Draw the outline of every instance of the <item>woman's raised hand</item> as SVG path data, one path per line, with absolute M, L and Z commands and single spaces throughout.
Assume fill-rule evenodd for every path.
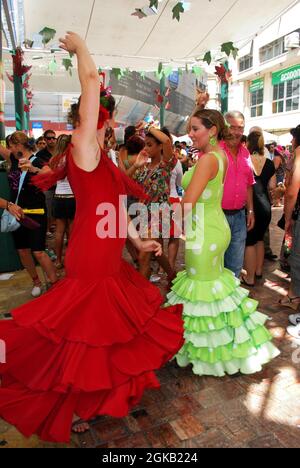
M 146 150 L 142 150 L 139 154 L 134 165 L 135 165 L 136 168 L 138 168 L 142 167 L 147 164 L 149 157 L 148 152 L 147 154 Z
M 86 44 L 84 40 L 77 34 L 73 32 L 68 31 L 65 36 L 65 37 L 59 39 L 60 43 L 59 47 L 71 53 L 76 53 L 80 47 L 86 47 Z

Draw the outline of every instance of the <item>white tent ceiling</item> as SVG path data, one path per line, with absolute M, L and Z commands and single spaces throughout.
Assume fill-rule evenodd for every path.
M 176 68 L 188 62 L 194 63 L 197 57 L 202 57 L 207 50 L 216 50 L 222 43 L 232 41 L 238 45 L 247 43 L 251 38 L 296 1 L 288 0 L 252 0 L 248 3 L 244 0 L 189 0 L 190 10 L 182 14 L 180 23 L 172 19 L 172 9 L 177 2 L 176 0 L 162 0 L 159 4 L 158 14 L 141 19 L 131 15 L 136 9 L 149 5 L 148 0 L 46 0 L 39 2 L 35 0 L 24 0 L 25 12 L 25 38 L 31 38 L 46 26 L 57 30 L 56 42 L 66 29 L 75 31 L 85 38 L 98 66 L 127 68 L 138 71 L 156 70 L 159 60 Z

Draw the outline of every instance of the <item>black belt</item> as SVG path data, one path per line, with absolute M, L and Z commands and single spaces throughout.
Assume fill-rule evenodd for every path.
M 235 215 L 246 209 L 244 208 L 240 208 L 242 209 L 232 210 L 223 209 L 224 214 L 227 215 Z

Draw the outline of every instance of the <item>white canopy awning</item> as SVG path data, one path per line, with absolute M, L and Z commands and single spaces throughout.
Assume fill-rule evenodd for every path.
M 278 137 L 278 143 L 283 146 L 286 146 L 291 145 L 292 139 L 293 138 L 290 132 L 283 134 Z
M 248 3 L 243 0 L 190 0 L 190 10 L 182 14 L 180 22 L 172 19 L 172 9 L 177 2 L 176 0 L 160 0 L 158 14 L 141 19 L 131 15 L 136 9 L 149 5 L 149 0 L 87 0 L 83 2 L 78 0 L 44 0 L 40 2 L 33 0 L 24 0 L 25 10 L 25 37 L 31 39 L 46 26 L 57 30 L 56 43 L 66 30 L 73 30 L 85 38 L 98 66 L 105 67 L 127 68 L 138 71 L 155 71 L 160 61 L 176 68 L 190 62 L 194 63 L 196 58 L 202 58 L 206 51 L 217 49 L 222 43 L 231 41 L 242 46 L 257 33 L 295 2 L 291 0 L 252 0 Z M 51 55 L 39 51 L 45 58 L 45 62 L 51 60 Z

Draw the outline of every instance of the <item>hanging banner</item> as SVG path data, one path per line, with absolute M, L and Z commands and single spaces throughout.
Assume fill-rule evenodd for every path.
M 63 95 L 62 98 L 62 112 L 63 114 L 67 114 L 70 110 L 72 104 L 78 102 L 79 94 L 75 94 L 77 95 Z
M 111 73 L 109 85 L 112 86 L 113 94 L 117 95 L 126 96 L 141 102 L 152 105 L 155 105 L 155 92 L 160 86 L 159 82 L 153 80 L 147 77 L 141 78 L 140 74 L 132 71 L 119 79 Z M 169 101 L 171 106 L 171 111 L 176 114 L 184 116 L 189 115 L 194 111 L 194 100 L 191 98 L 194 91 L 194 87 L 188 87 L 188 93 L 190 97 L 175 90 L 171 92 Z
M 263 78 L 259 78 L 259 79 L 254 80 L 251 82 L 249 90 L 250 90 L 250 93 L 253 93 L 259 90 L 264 89 L 264 80 Z
M 272 83 L 273 85 L 277 85 L 288 81 L 295 80 L 300 78 L 300 65 L 297 65 L 292 67 L 276 72 L 272 74 Z

